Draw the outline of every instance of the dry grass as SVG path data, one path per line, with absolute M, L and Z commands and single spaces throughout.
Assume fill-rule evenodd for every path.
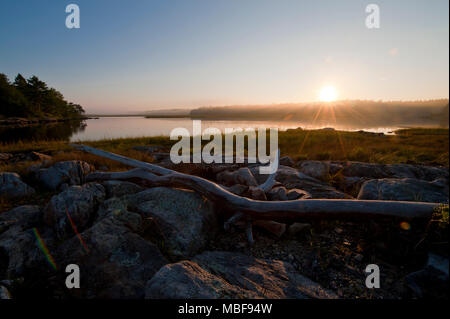
M 319 130 L 305 130 L 298 129 L 279 132 L 279 145 L 282 156 L 290 156 L 296 160 L 345 160 L 381 163 L 407 163 L 449 166 L 449 129 L 415 129 L 399 130 L 397 134 L 380 136 L 372 134 L 354 132 Z M 0 144 L 0 152 L 9 153 L 20 153 L 35 151 L 51 155 L 54 161 L 73 160 L 84 160 L 97 167 L 106 166 L 111 170 L 123 170 L 128 167 L 118 163 L 92 155 L 76 151 L 63 141 L 39 141 L 37 142 L 22 142 L 11 144 Z M 148 146 L 153 145 L 163 146 L 168 150 L 177 141 L 172 141 L 167 137 L 152 137 L 111 139 L 84 142 L 84 144 L 144 161 L 152 162 L 153 158 L 145 153 L 133 150 L 133 146 L 142 145 Z M 20 163 L 6 163 L 0 164 L 0 171 L 15 171 L 23 174 L 31 163 L 18 162 Z

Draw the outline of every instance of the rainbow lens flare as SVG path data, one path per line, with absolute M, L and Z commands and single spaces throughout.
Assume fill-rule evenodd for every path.
M 42 237 L 37 229 L 38 228 L 33 228 L 33 232 L 37 240 L 38 246 L 40 249 L 44 254 L 47 260 L 51 267 L 55 270 L 59 269 L 58 268 L 53 258 L 43 240 Z

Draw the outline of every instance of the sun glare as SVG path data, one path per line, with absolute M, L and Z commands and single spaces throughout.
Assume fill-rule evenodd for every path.
M 337 97 L 337 90 L 332 86 L 327 86 L 321 89 L 319 97 L 320 101 L 327 102 L 335 101 Z

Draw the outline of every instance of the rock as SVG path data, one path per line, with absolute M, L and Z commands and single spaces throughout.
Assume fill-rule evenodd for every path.
M 363 177 L 369 179 L 396 178 L 400 179 L 403 178 L 411 178 L 432 181 L 438 178 L 442 178 L 449 179 L 449 171 L 447 168 L 426 166 L 422 165 L 398 164 L 387 164 L 389 165 L 369 163 L 353 162 L 346 162 L 342 171 L 342 175 L 349 177 Z
M 288 229 L 288 234 L 292 236 L 296 236 L 305 233 L 311 229 L 311 225 L 307 223 L 294 223 L 290 225 Z
M 221 278 L 203 269 L 196 262 L 184 260 L 174 264 L 167 265 L 160 269 L 151 280 L 147 283 L 145 291 L 145 298 L 150 299 L 228 299 L 244 296 L 250 298 L 257 297 L 250 292 L 242 291 L 238 288 L 228 283 Z
M 0 197 L 4 197 L 9 199 L 13 199 L 23 197 L 30 196 L 34 194 L 35 190 L 22 181 L 20 177 L 17 173 L 5 172 L 0 172 Z
M 28 276 L 36 278 L 51 269 L 44 253 L 42 252 L 37 243 L 37 232 L 39 232 L 40 240 L 44 243 L 50 252 L 54 252 L 54 246 L 53 233 L 49 230 L 45 228 L 36 228 L 23 230 L 23 225 L 14 225 L 0 235 L 0 277 L 7 278 L 15 278 L 21 276 Z
M 276 222 L 274 221 L 258 220 L 253 222 L 253 225 L 261 228 L 265 230 L 278 237 L 280 237 L 285 233 L 286 229 L 286 224 Z
M 1 285 L 0 286 L 0 300 L 3 300 L 12 299 L 12 297 L 10 293 L 7 288 Z
M 419 165 L 401 164 L 393 164 L 389 165 L 386 165 L 385 168 L 389 175 L 389 177 L 396 178 L 413 178 L 425 180 L 430 181 L 440 178 L 444 178 L 448 180 L 449 176 L 449 170 L 446 168 L 435 167 Z
M 73 228 L 72 221 L 78 232 L 83 231 L 92 219 L 92 216 L 101 202 L 105 199 L 105 189 L 101 184 L 95 183 L 89 183 L 82 186 L 72 186 L 59 194 L 52 197 L 50 201 L 44 209 L 44 219 L 47 224 L 55 230 L 58 239 L 62 239 L 68 236 L 72 236 L 75 234 Z M 68 219 L 70 215 L 72 222 Z
M 158 235 L 169 255 L 179 257 L 191 256 L 195 254 L 205 247 L 209 239 L 214 236 L 219 227 L 216 214 L 212 203 L 193 191 L 175 189 L 164 187 L 156 187 L 127 197 L 128 205 L 141 214 L 146 218 L 150 220 L 150 227 L 154 234 Z
M 245 194 L 248 191 L 249 187 L 244 185 L 238 184 L 236 184 L 232 186 L 227 188 L 231 193 L 241 196 Z
M 362 177 L 374 179 L 385 178 L 389 177 L 389 173 L 385 170 L 385 165 L 381 164 L 375 164 L 359 162 L 346 162 L 343 169 L 342 174 L 347 177 Z
M 287 198 L 288 200 L 307 199 L 311 198 L 311 194 L 303 190 L 297 189 L 292 189 L 287 192 Z
M 279 161 L 279 164 L 285 166 L 289 166 L 291 167 L 295 165 L 294 161 L 288 156 L 283 156 L 285 157 L 281 157 Z
M 24 206 L 20 206 L 6 212 L 0 213 L 0 234 L 13 226 L 18 227 L 23 230 L 33 227 L 41 221 L 42 215 L 39 206 L 27 205 Z
M 248 186 L 256 186 L 258 185 L 251 171 L 246 167 L 242 167 L 237 170 L 232 172 L 228 171 L 222 171 L 216 175 L 216 180 L 221 184 L 226 186 L 230 186 L 236 184 L 240 184 Z
M 123 210 L 118 210 L 107 216 L 81 234 L 84 241 L 83 246 L 76 236 L 64 242 L 58 249 L 57 259 L 61 265 L 78 264 L 82 272 L 81 283 L 83 289 L 74 289 L 69 293 L 81 294 L 77 297 L 88 298 L 143 298 L 145 283 L 163 266 L 167 264 L 167 260 L 161 253 L 156 245 L 146 240 L 130 229 L 129 225 L 133 224 L 134 229 L 141 228 L 136 223 L 142 223 L 142 219 L 138 214 Z
M 320 285 L 297 273 L 291 264 L 282 261 L 258 259 L 237 253 L 215 251 L 217 252 L 205 252 L 197 256 L 191 261 L 182 261 L 178 263 L 164 266 L 146 285 L 146 298 L 163 298 L 192 299 L 196 298 L 213 299 L 224 298 L 243 299 L 268 298 L 272 299 L 287 298 L 299 299 L 312 298 L 336 298 L 335 294 L 324 289 Z
M 144 190 L 144 188 L 136 184 L 130 182 L 124 181 L 120 181 L 112 180 L 110 181 L 106 181 L 102 183 L 106 191 L 106 194 L 107 198 L 114 197 L 120 197 L 125 195 L 134 194 L 140 192 Z
M 267 194 L 268 199 L 272 201 L 284 201 L 288 200 L 286 188 L 281 186 L 282 187 L 275 187 L 270 190 Z
M 387 178 L 385 179 L 378 179 L 366 181 L 362 186 L 358 195 L 358 199 L 377 200 L 413 201 L 433 202 L 446 203 L 449 199 L 449 190 L 448 185 L 442 178 L 431 182 L 411 178 L 397 179 Z
M 362 184 L 367 180 L 367 178 L 353 177 L 344 177 L 342 176 L 339 180 L 337 184 L 338 184 L 338 188 L 346 193 L 358 194 L 356 193 L 358 193 L 360 189 Z
M 330 162 L 329 165 L 329 173 L 330 175 L 334 175 L 338 173 L 343 169 L 343 165 L 336 163 Z
M 276 174 L 276 180 L 282 184 L 286 189 L 295 189 L 295 188 L 307 191 L 314 198 L 350 198 L 352 197 L 342 192 L 327 184 L 309 176 L 293 168 L 284 166 L 280 166 Z M 257 166 L 252 166 L 251 170 L 258 183 L 261 184 L 267 179 L 267 175 L 259 174 L 259 170 Z
M 265 192 L 261 188 L 257 187 L 250 186 L 248 190 L 248 196 L 252 199 L 264 201 L 267 200 Z
M 69 185 L 80 185 L 84 183 L 86 175 L 91 172 L 91 168 L 89 164 L 85 162 L 81 161 L 68 161 L 64 162 L 59 162 L 55 164 L 48 168 L 42 168 L 37 171 L 36 174 L 37 179 L 45 185 L 48 189 L 57 190 L 62 184 L 66 183 Z
M 319 180 L 325 180 L 329 175 L 329 169 L 330 167 L 328 162 L 316 161 L 304 161 L 299 165 L 299 170 L 303 173 Z
M 448 298 L 449 276 L 449 262 L 448 258 L 444 258 L 433 254 L 429 254 L 427 265 L 423 269 L 406 276 L 407 287 L 411 290 L 415 297 L 439 299 Z

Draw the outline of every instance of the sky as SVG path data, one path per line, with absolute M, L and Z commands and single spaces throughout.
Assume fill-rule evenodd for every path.
M 323 87 L 334 87 L 340 99 L 408 100 L 449 98 L 449 0 L 370 0 L 315 0 L 159 0 L 107 0 L 47 0 L 35 1 L 0 0 L 0 73 L 5 73 L 12 81 L 18 72 L 27 77 L 35 75 L 63 93 L 67 100 L 81 104 L 88 113 L 105 114 L 214 105 L 291 103 L 317 101 Z M 80 29 L 68 29 L 65 24 L 66 16 L 65 8 L 72 2 L 80 7 Z M 372 2 L 380 7 L 380 29 L 368 29 L 365 24 L 367 14 L 364 9 Z

